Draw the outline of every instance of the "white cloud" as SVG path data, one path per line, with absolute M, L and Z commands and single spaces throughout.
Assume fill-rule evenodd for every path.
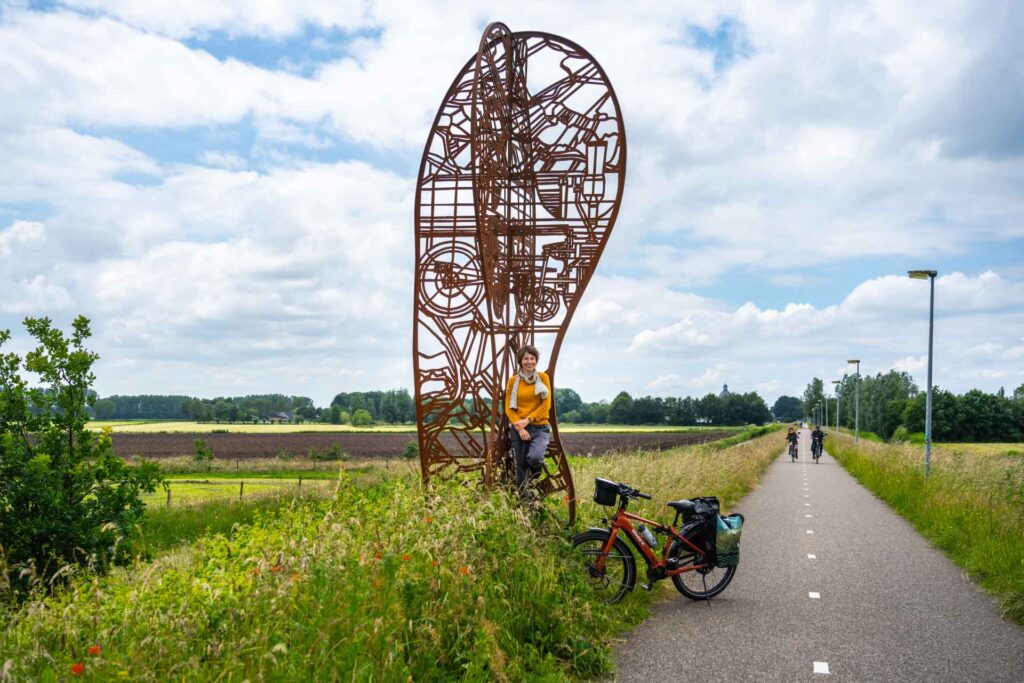
M 235 36 L 283 37 L 298 33 L 306 23 L 322 28 L 351 31 L 366 27 L 369 21 L 370 3 L 360 0 L 307 0 L 301 3 L 288 0 L 185 0 L 148 2 L 143 4 L 129 0 L 62 0 L 66 6 L 104 13 L 117 18 L 131 26 L 177 38 L 183 38 L 220 30 Z
M 248 167 L 248 163 L 245 159 L 238 155 L 233 153 L 214 150 L 205 150 L 199 160 L 206 165 L 229 170 L 242 170 Z

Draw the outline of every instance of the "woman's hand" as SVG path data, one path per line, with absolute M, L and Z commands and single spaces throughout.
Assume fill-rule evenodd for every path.
M 520 429 L 518 432 L 519 436 L 522 441 L 530 441 L 532 438 L 529 433 L 526 429 Z
M 519 431 L 524 431 L 526 427 L 529 423 L 529 418 L 524 418 L 520 420 L 513 423 L 513 426 Z

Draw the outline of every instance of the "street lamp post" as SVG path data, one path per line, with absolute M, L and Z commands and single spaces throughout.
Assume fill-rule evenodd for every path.
M 828 424 L 828 404 L 829 400 L 827 394 L 824 398 L 825 407 L 824 405 L 824 415 L 823 424 L 827 426 Z
M 933 345 L 935 280 L 938 271 L 932 270 L 914 270 L 907 273 L 913 279 L 928 279 L 930 283 L 929 335 L 928 340 L 928 360 L 926 406 L 925 431 L 925 453 L 924 472 L 926 479 L 929 475 L 930 467 L 930 458 L 932 438 L 932 367 Z
M 840 385 L 840 380 L 833 380 L 832 382 L 836 395 L 836 402 L 837 400 L 836 409 L 836 432 L 838 435 L 840 426 L 839 422 L 840 406 L 840 394 L 838 388 L 839 383 Z
M 859 386 L 860 376 L 859 371 L 860 359 L 852 359 L 848 360 L 848 364 L 856 364 L 856 371 L 855 375 L 856 379 L 855 388 L 855 443 L 859 442 Z

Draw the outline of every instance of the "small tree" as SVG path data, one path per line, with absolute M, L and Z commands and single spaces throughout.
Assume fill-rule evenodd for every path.
M 402 453 L 402 457 L 407 460 L 411 460 L 419 457 L 419 449 L 418 442 L 414 440 L 410 440 Z
M 94 399 L 92 367 L 99 355 L 85 349 L 84 342 L 91 334 L 88 320 L 80 315 L 73 323 L 73 332 L 69 339 L 46 318 L 25 318 L 25 328 L 39 344 L 22 359 L 15 353 L 0 354 L 0 551 L 6 555 L 10 584 L 20 591 L 31 577 L 51 578 L 61 566 L 74 563 L 89 564 L 101 569 L 112 563 L 123 563 L 131 558 L 138 523 L 145 513 L 140 493 L 154 491 L 161 480 L 157 465 L 143 461 L 131 467 L 114 453 L 109 429 L 97 435 L 86 429 L 87 408 Z M 37 376 L 40 386 L 32 386 L 20 375 L 23 370 Z M 12 338 L 9 330 L 0 330 L 0 349 Z
M 212 461 L 214 458 L 214 454 L 203 439 L 195 439 L 194 444 L 195 452 L 193 457 L 196 463 L 206 464 L 208 470 L 211 469 Z

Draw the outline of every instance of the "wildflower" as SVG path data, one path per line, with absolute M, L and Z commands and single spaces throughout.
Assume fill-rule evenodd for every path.
M 79 676 L 83 675 L 85 668 L 84 663 L 77 662 L 72 664 L 70 670 L 73 676 Z
M 428 524 L 432 522 L 432 517 L 430 516 L 425 516 L 424 518 L 424 522 Z
M 470 569 L 466 566 L 460 566 L 459 571 L 460 575 L 467 575 L 470 573 Z
M 377 551 L 374 556 L 376 560 L 377 558 L 379 561 L 382 557 L 380 552 L 378 551 Z
M 280 573 L 284 571 L 285 569 L 283 565 L 280 564 L 276 564 L 271 567 L 271 571 L 274 573 Z
M 291 579 L 292 583 L 297 583 L 301 581 L 301 577 L 298 573 L 294 573 L 291 575 Z
M 255 576 L 259 576 L 261 571 L 259 567 L 255 567 L 254 569 L 253 567 L 252 574 Z
M 101 647 L 94 644 L 87 649 L 87 653 L 92 656 L 97 656 L 101 654 Z
M 432 562 L 432 566 L 436 567 L 439 566 L 439 561 L 435 560 L 433 561 Z
M 408 561 L 410 560 L 410 556 L 408 554 L 404 554 L 402 557 L 403 562 L 404 561 Z

